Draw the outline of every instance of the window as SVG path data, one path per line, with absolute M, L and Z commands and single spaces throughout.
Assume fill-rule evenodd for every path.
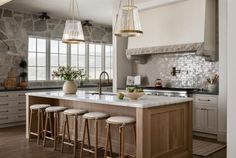
M 52 80 L 51 74 L 55 70 L 60 66 L 66 66 L 68 65 L 75 68 L 83 69 L 87 76 L 89 76 L 89 79 L 98 79 L 101 72 L 103 71 L 107 71 L 111 79 L 112 77 L 112 64 L 113 64 L 112 60 L 113 56 L 112 49 L 112 45 L 101 44 L 95 43 L 86 43 L 74 44 L 68 45 L 61 42 L 63 41 L 56 39 L 49 39 L 38 37 L 29 37 L 28 46 L 28 80 L 32 81 L 37 80 Z
M 82 69 L 86 70 L 85 69 L 86 65 L 85 64 L 85 58 L 86 60 L 85 51 L 85 44 L 83 43 L 79 44 L 72 44 L 71 47 L 71 67 Z
M 99 76 L 102 71 L 102 45 L 100 44 L 89 44 L 89 78 L 92 79 L 99 79 Z
M 58 40 L 50 40 L 50 74 L 60 66 L 66 66 L 68 65 L 67 54 L 68 50 L 67 52 L 67 44 L 62 43 L 62 41 Z M 50 77 L 52 80 L 51 74 Z
M 113 49 L 112 45 L 105 45 L 105 70 L 109 75 L 112 79 L 113 77 L 113 72 L 112 74 L 113 70 L 112 71 L 113 64 L 113 55 L 112 51 L 113 53 Z
M 29 71 L 28 79 L 31 80 L 46 80 L 46 39 L 40 38 L 29 38 L 28 55 L 28 73 Z

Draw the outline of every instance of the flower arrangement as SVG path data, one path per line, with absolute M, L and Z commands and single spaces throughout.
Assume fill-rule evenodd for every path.
M 83 69 L 79 69 L 71 68 L 70 66 L 64 67 L 66 66 L 60 66 L 57 70 L 53 71 L 52 75 L 53 79 L 56 78 L 57 78 L 67 81 L 73 81 L 79 78 L 80 77 L 81 79 L 81 76 L 84 76 Z

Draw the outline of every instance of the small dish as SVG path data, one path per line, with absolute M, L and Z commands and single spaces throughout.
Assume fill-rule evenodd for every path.
M 127 92 L 122 93 L 127 97 L 132 100 L 136 100 L 143 96 L 144 95 L 146 94 L 143 92 L 133 92 L 131 93 Z

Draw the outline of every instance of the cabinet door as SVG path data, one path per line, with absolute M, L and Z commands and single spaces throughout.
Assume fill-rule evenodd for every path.
M 217 127 L 218 121 L 217 117 L 218 113 L 217 108 L 211 107 L 207 107 L 205 111 L 206 111 L 206 118 L 205 123 L 206 129 L 205 129 L 207 133 L 216 134 L 217 134 L 217 130 L 218 126 Z
M 193 130 L 195 131 L 204 132 L 205 126 L 205 111 L 203 107 L 201 106 L 194 106 L 193 111 Z

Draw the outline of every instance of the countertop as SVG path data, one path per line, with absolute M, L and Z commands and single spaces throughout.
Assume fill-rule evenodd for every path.
M 8 89 L 0 88 L 0 92 L 16 91 L 23 91 L 38 90 L 59 90 L 63 88 L 60 86 L 58 87 L 31 87 L 24 89 L 17 88 L 15 89 Z M 97 87 L 97 85 L 93 84 L 89 84 L 87 85 L 79 86 L 78 89 L 81 88 L 90 88 Z M 110 87 L 113 85 L 103 85 L 103 87 Z
M 118 100 L 116 94 L 107 92 L 103 92 L 103 95 L 94 94 L 94 91 L 84 91 L 78 90 L 76 94 L 72 95 L 67 95 L 65 94 L 61 91 L 39 92 L 30 93 L 26 93 L 27 96 L 32 96 L 48 98 L 59 99 L 77 101 L 92 103 L 103 104 L 119 106 L 131 107 L 136 108 L 148 108 L 173 104 L 186 102 L 191 101 L 194 99 L 190 98 L 168 97 L 162 96 L 151 96 L 146 95 L 137 100 L 129 100 L 129 99 L 125 97 L 124 100 Z

